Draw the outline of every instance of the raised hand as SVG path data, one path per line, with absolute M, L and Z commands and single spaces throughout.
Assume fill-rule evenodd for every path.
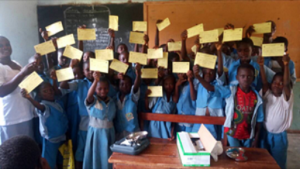
M 27 91 L 27 90 L 23 88 L 22 87 L 21 92 L 22 97 L 27 98 L 25 99 L 30 99 L 31 97 Z
M 181 34 L 181 38 L 182 40 L 186 40 L 187 38 L 187 30 L 184 30 Z M 199 37 L 199 36 L 198 35 L 198 37 Z

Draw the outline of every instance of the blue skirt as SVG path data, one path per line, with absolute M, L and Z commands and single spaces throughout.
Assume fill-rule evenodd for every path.
M 150 137 L 161 138 L 166 139 L 171 137 L 171 122 L 155 121 L 150 121 L 149 126 L 148 133 Z

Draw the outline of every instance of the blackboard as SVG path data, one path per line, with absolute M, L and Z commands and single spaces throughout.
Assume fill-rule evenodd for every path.
M 60 37 L 69 34 L 73 33 L 76 41 L 76 48 L 77 46 L 77 27 L 81 25 L 85 25 L 89 28 L 96 28 L 96 41 L 84 41 L 84 51 L 93 51 L 96 49 L 102 49 L 106 48 L 109 44 L 110 38 L 107 31 L 108 29 L 108 15 L 119 15 L 119 30 L 115 32 L 115 48 L 121 43 L 125 43 L 130 51 L 134 49 L 134 44 L 129 44 L 129 35 L 132 30 L 132 21 L 143 21 L 143 3 L 134 3 L 132 4 L 116 4 L 94 5 L 71 5 L 49 6 L 37 6 L 38 22 L 38 27 L 43 29 L 47 26 L 53 23 L 58 21 L 62 21 L 64 27 L 64 31 L 53 36 Z M 39 41 L 43 42 L 42 38 L 39 34 Z

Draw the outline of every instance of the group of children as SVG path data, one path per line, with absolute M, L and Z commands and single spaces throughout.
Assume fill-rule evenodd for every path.
M 219 42 L 200 45 L 198 37 L 195 42 L 198 52 L 217 55 L 216 69 L 202 68 L 194 64 L 195 53 L 188 54 L 186 47 L 187 33 L 186 29 L 181 35 L 182 45 L 181 51 L 169 52 L 166 44 L 159 45 L 159 30 L 156 31 L 155 48 L 163 48 L 164 52 L 168 52 L 168 68 L 158 67 L 158 79 L 141 79 L 141 68 L 157 68 L 157 59 L 149 59 L 147 65 L 129 64 L 129 52 L 126 44 L 119 44 L 114 57 L 129 66 L 126 74 L 117 73 L 112 70 L 107 74 L 91 71 L 89 58 L 95 58 L 94 51 L 85 51 L 81 60 L 69 60 L 63 55 L 63 49 L 45 56 L 44 62 L 38 62 L 35 56 L 32 60 L 37 63 L 36 71 L 45 81 L 33 92 L 34 96 L 29 95 L 26 90 L 22 90 L 23 97 L 27 99 L 35 106 L 37 115 L 35 129 L 39 128 L 40 132 L 36 133 L 37 142 L 42 145 L 42 156 L 47 159 L 51 168 L 55 168 L 57 162 L 62 160 L 58 156 L 58 147 L 68 139 L 72 139 L 75 154 L 76 168 L 111 168 L 108 159 L 111 154 L 110 145 L 132 132 L 138 131 L 142 128 L 148 131 L 150 137 L 163 138 L 172 140 L 176 131 L 196 132 L 199 130 L 200 124 L 177 123 L 155 121 L 145 122 L 143 126 L 139 126 L 138 114 L 144 112 L 204 116 L 227 117 L 223 126 L 205 124 L 208 129 L 216 139 L 220 140 L 224 131 L 227 135 L 229 145 L 237 147 L 256 147 L 267 148 L 281 168 L 285 168 L 287 147 L 288 146 L 286 130 L 290 127 L 292 119 L 293 95 L 292 88 L 295 78 L 294 64 L 290 59 L 288 53 L 281 57 L 261 58 L 261 47 L 254 46 L 250 38 L 254 28 L 250 26 L 246 33 L 246 37 L 236 43 L 225 43 Z M 45 73 L 43 63 L 50 69 L 56 70 L 71 66 L 76 79 L 58 83 L 55 72 Z M 172 74 L 172 65 L 173 61 L 187 61 L 191 63 L 191 69 L 185 73 Z M 272 22 L 272 33 L 264 35 L 264 43 L 285 43 L 287 53 L 288 41 L 283 37 L 271 38 L 276 30 L 275 22 Z M 146 87 L 156 85 L 161 85 L 163 89 L 163 97 L 147 97 L 152 93 Z M 140 48 L 136 43 L 134 51 L 143 53 L 147 52 L 149 37 L 145 35 L 145 44 Z M 108 30 L 111 42 L 108 48 L 114 50 L 114 31 Z M 49 40 L 46 31 L 39 30 L 45 41 Z M 83 51 L 83 41 L 78 41 L 79 49 Z M 224 29 L 234 29 L 233 25 L 227 24 Z M 84 29 L 85 25 L 79 28 Z M 167 42 L 175 41 L 171 39 Z

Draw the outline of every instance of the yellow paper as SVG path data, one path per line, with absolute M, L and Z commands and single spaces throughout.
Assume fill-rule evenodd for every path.
M 150 97 L 163 97 L 163 91 L 162 86 L 148 86 L 148 89 L 152 92 L 147 96 Z
M 199 24 L 197 25 L 192 27 L 188 29 L 187 30 L 187 36 L 188 38 L 201 34 L 199 33 L 204 31 L 203 24 Z
M 201 44 L 205 43 L 218 42 L 219 40 L 219 32 L 216 28 L 215 30 L 205 31 L 201 32 L 200 35 L 200 42 Z
M 74 76 L 73 71 L 71 67 L 67 67 L 69 68 L 65 68 L 57 70 L 56 69 L 56 74 L 58 82 L 69 80 L 74 79 Z
M 130 52 L 129 55 L 129 62 L 132 63 L 138 63 L 142 65 L 147 65 L 147 54 L 136 52 Z
M 82 29 L 78 28 L 77 31 L 78 40 L 82 41 L 85 40 L 96 40 L 96 30 L 94 29 Z
M 145 21 L 133 21 L 133 31 L 141 31 L 146 32 L 147 30 L 147 22 Z
M 56 22 L 46 27 L 46 30 L 48 34 L 48 36 L 51 36 L 55 34 L 64 30 L 63 27 L 63 26 L 61 21 L 57 21 L 59 22 Z
M 276 56 L 281 57 L 283 56 L 285 52 L 285 48 L 284 43 L 273 43 L 269 44 L 263 44 L 262 47 L 262 56 L 265 57 L 274 57 Z
M 65 56 L 71 59 L 76 59 L 81 60 L 83 53 L 82 51 L 74 47 L 70 46 L 66 46 L 66 47 L 63 53 L 63 56 Z
M 171 72 L 176 73 L 187 73 L 190 69 L 190 63 L 188 62 L 173 62 L 173 71 Z
M 49 53 L 54 52 L 56 51 L 55 47 L 52 41 L 52 40 L 48 41 L 45 42 L 34 46 L 36 53 L 40 54 L 41 55 L 45 55 Z
M 217 56 L 213 55 L 211 55 L 204 53 L 198 52 L 196 55 L 195 59 L 195 63 L 193 64 L 197 65 L 196 64 L 200 66 L 201 67 L 212 69 L 215 69 L 215 65 L 217 60 Z
M 225 28 L 218 28 L 214 30 L 218 30 L 218 36 L 219 36 L 223 33 L 224 29 Z
M 134 32 L 130 32 L 129 42 L 132 43 L 138 44 L 142 44 L 143 46 L 144 42 L 144 33 Z
M 224 30 L 223 42 L 235 41 L 239 41 L 242 40 L 243 28 L 234 28 L 236 29 L 232 29 Z
M 171 51 L 180 51 L 181 49 L 182 42 L 180 41 L 176 41 L 178 42 L 168 42 L 168 49 L 169 53 Z
M 148 59 L 152 59 L 163 58 L 163 49 L 161 48 L 157 48 L 159 49 L 148 49 L 148 53 L 147 51 L 148 55 Z
M 109 49 L 105 49 L 101 50 L 95 50 L 96 59 L 109 60 L 113 60 L 114 58 L 113 50 Z
M 90 60 L 90 70 L 92 71 L 96 71 L 104 73 L 108 73 L 109 67 L 109 61 L 100 59 L 89 58 Z
M 115 31 L 118 31 L 118 20 L 119 20 L 118 16 L 114 15 L 109 15 L 109 28 Z
M 69 35 L 64 36 L 57 39 L 57 47 L 60 48 L 66 47 L 67 45 L 71 45 L 75 44 L 74 34 L 73 36 L 73 34 L 69 34 Z
M 158 77 L 158 69 L 156 68 L 145 68 L 141 69 L 141 78 L 146 79 L 157 79 Z
M 121 73 L 125 74 L 129 66 L 126 64 L 116 59 L 115 59 L 111 62 L 110 67 L 110 68 L 120 73 Z
M 161 31 L 167 27 L 171 24 L 169 18 L 164 19 L 161 23 L 156 24 L 159 31 Z
M 43 82 L 43 80 L 35 71 L 33 72 L 24 79 L 19 85 L 20 88 L 23 89 L 27 89 L 25 90 L 29 93 L 32 91 L 39 85 Z
M 169 68 L 168 67 L 168 52 L 163 52 L 163 58 L 159 58 L 157 61 L 157 66 L 159 67 L 163 67 L 165 69 Z
M 252 40 L 252 41 L 255 47 L 256 46 L 261 47 L 263 42 L 263 38 L 261 37 L 255 37 L 253 36 L 249 38 Z
M 197 46 L 195 45 L 193 45 L 191 49 L 193 53 L 194 52 L 196 55 L 197 51 Z
M 254 34 L 259 34 L 270 33 L 271 31 L 271 22 L 264 22 L 266 23 L 254 24 L 253 25 L 253 26 L 255 30 Z

